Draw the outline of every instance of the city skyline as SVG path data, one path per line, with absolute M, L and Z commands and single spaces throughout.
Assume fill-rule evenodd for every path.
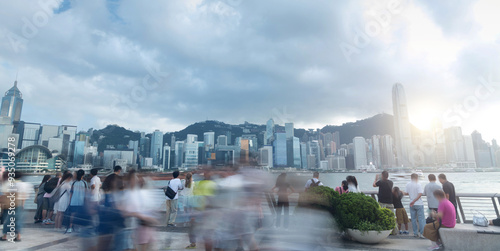
M 443 128 L 441 123 L 434 124 L 432 131 L 411 131 L 405 92 L 402 84 L 394 83 L 392 92 L 394 116 L 392 116 L 393 131 L 383 130 L 364 138 L 360 133 L 366 136 L 366 131 L 379 126 L 372 122 L 370 128 L 359 129 L 352 136 L 352 142 L 344 137 L 344 142 L 340 142 L 341 128 L 337 131 L 314 129 L 303 131 L 301 137 L 297 137 L 293 122 L 288 122 L 278 129 L 272 118 L 268 120 L 265 126 L 246 123 L 238 125 L 240 132 L 233 132 L 232 126 L 217 122 L 212 129 L 219 127 L 216 145 L 215 140 L 216 133 L 205 126 L 187 132 L 186 140 L 171 133 L 166 134 L 157 129 L 152 133 L 123 131 L 122 137 L 111 136 L 114 128 L 96 131 L 90 129 L 86 131 L 78 130 L 77 126 L 65 125 L 45 125 L 20 120 L 23 102 L 22 93 L 17 87 L 17 80 L 2 98 L 0 120 L 0 137 L 4 142 L 13 138 L 17 148 L 16 155 L 20 158 L 17 162 L 17 167 L 25 171 L 61 170 L 64 168 L 102 166 L 109 169 L 116 165 L 133 166 L 165 170 L 172 167 L 183 168 L 195 168 L 205 164 L 211 165 L 242 164 L 258 163 L 263 168 L 275 167 L 279 168 L 290 167 L 304 169 L 338 170 L 342 169 L 371 170 L 398 167 L 420 167 L 431 165 L 471 170 L 478 168 L 491 168 L 498 167 L 500 163 L 500 149 L 496 140 L 485 141 L 480 133 L 476 131 L 469 135 L 463 134 L 461 126 L 454 126 Z M 170 136 L 172 148 L 165 140 L 165 136 Z M 6 152 L 6 144 L 0 143 L 0 148 Z M 233 133 L 235 137 L 234 146 L 232 140 Z M 109 135 L 111 140 L 106 143 Z
M 84 128 L 102 128 L 109 123 L 144 131 L 176 131 L 195 122 L 210 119 L 236 124 L 246 121 L 263 124 L 271 117 L 280 125 L 292 120 L 297 128 L 314 128 L 362 119 L 383 112 L 390 113 L 392 106 L 388 91 L 395 82 L 403 83 L 406 89 L 410 122 L 422 129 L 429 128 L 434 117 L 448 118 L 453 125 L 458 123 L 468 135 L 477 129 L 488 139 L 499 138 L 498 119 L 491 118 L 500 105 L 495 93 L 499 77 L 494 67 L 499 63 L 498 50 L 500 30 L 494 24 L 497 17 L 490 6 L 496 2 L 478 1 L 457 4 L 401 1 L 400 9 L 395 10 L 385 2 L 351 1 L 347 3 L 332 3 L 321 1 L 315 5 L 299 2 L 293 4 L 277 1 L 269 5 L 280 11 L 271 12 L 250 1 L 186 1 L 143 5 L 126 2 L 112 4 L 102 1 L 97 4 L 56 1 L 61 5 L 45 7 L 17 1 L 5 3 L 6 14 L 1 16 L 0 83 L 0 89 L 7 90 L 16 79 L 24 96 L 23 120 L 46 124 L 72 124 Z M 385 29 L 379 35 L 369 36 L 367 44 L 359 44 L 358 34 L 375 21 Z M 391 13 L 386 23 L 380 21 L 381 13 Z M 447 18 L 438 16 L 439 10 L 447 10 Z M 44 13 L 48 20 L 32 20 Z M 351 48 L 352 54 L 346 57 L 344 48 Z M 488 93 L 488 83 L 493 84 L 492 92 Z M 187 20 L 177 20 L 178 15 L 184 15 Z M 296 16 L 301 17 L 301 22 L 292 21 Z

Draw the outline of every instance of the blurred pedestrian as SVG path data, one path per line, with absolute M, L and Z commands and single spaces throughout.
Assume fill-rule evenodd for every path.
M 115 194 L 119 189 L 121 181 L 118 175 L 112 174 L 106 177 L 102 184 L 103 196 L 103 201 L 99 208 L 98 242 L 97 249 L 99 251 L 105 251 L 114 249 L 113 240 L 115 234 L 125 228 L 124 222 L 124 218 L 121 211 L 119 210 L 115 200 Z
M 290 194 L 295 192 L 293 188 L 286 180 L 286 173 L 281 173 L 277 178 L 275 186 L 270 190 L 274 193 L 276 189 L 278 189 L 277 193 L 278 195 L 277 206 L 276 217 L 277 215 L 276 222 L 276 226 L 278 229 L 281 225 L 281 215 L 284 210 L 284 227 L 288 229 L 289 221 L 289 199 L 288 197 Z M 317 182 L 319 183 L 319 179 Z
M 191 172 L 188 172 L 185 179 L 184 184 L 184 188 L 181 193 L 184 198 L 184 212 L 187 214 L 191 213 L 193 204 L 192 199 L 193 201 L 193 192 L 195 187 L 195 183 L 193 180 L 193 176 Z
M 56 229 L 61 229 L 64 215 L 69 205 L 70 199 L 71 182 L 72 184 L 73 175 L 69 172 L 65 174 L 64 174 L 62 178 L 61 179 L 61 183 L 58 187 L 59 191 L 57 195 L 53 195 L 58 197 L 52 199 L 56 201 L 55 203 L 54 210 L 56 211 L 55 226 Z
M 85 206 L 85 202 L 89 187 L 86 181 L 82 180 L 85 173 L 82 169 L 77 171 L 77 175 L 76 180 L 72 183 L 70 193 L 70 202 L 68 210 L 69 210 L 69 224 L 66 233 L 71 233 L 73 230 L 73 225 L 85 225 L 91 222 L 85 222 L 91 220 L 87 218 L 87 214 Z
M 44 175 L 44 176 L 39 186 L 38 187 L 37 192 L 35 196 L 35 203 L 37 206 L 36 212 L 34 218 L 35 222 L 33 223 L 39 223 L 43 221 L 43 214 L 42 216 L 43 208 L 42 209 L 43 202 L 43 198 L 45 194 L 45 192 L 44 187 L 46 183 L 51 177 L 51 175 Z
M 355 176 L 348 176 L 347 175 L 346 180 L 348 184 L 348 188 L 349 192 L 353 192 L 356 193 L 360 192 L 359 189 L 357 180 Z
M 3 191 L 0 201 L 3 201 L 3 205 L 7 200 L 11 201 L 12 195 L 15 200 L 15 209 L 12 210 L 11 208 L 7 209 L 8 217 L 4 219 L 3 228 L 3 234 L 2 241 L 17 242 L 21 241 L 21 235 L 24 225 L 24 208 L 26 199 L 28 199 L 33 190 L 33 184 L 26 182 L 21 181 L 22 175 L 19 171 L 15 171 L 13 176 L 14 181 L 7 180 L 8 184 L 9 183 L 7 191 Z M 15 226 L 11 228 L 12 224 Z

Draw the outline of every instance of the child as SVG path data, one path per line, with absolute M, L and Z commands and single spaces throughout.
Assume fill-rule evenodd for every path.
M 396 211 L 396 215 L 398 227 L 400 229 L 399 233 L 402 234 L 409 234 L 408 229 L 408 224 L 409 220 L 405 209 L 402 204 L 401 199 L 403 198 L 403 194 L 400 190 L 397 186 L 393 188 L 393 204 Z M 405 231 L 401 231 L 401 225 L 404 224 L 406 229 Z
M 350 192 L 348 190 L 348 184 L 346 180 L 345 180 L 343 181 L 342 182 L 342 186 L 338 187 L 335 188 L 335 192 L 336 191 L 340 194 L 346 193 Z

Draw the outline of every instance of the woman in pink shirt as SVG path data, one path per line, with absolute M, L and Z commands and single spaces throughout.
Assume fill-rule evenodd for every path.
M 336 191 L 340 194 L 346 193 L 350 192 L 348 190 L 348 184 L 346 180 L 342 181 L 342 186 L 336 187 L 335 190 Z
M 438 210 L 437 213 L 431 213 L 436 220 L 432 223 L 427 224 L 424 228 L 424 232 L 423 235 L 431 241 L 433 245 L 430 250 L 432 250 L 441 248 L 441 244 L 439 238 L 439 233 L 438 231 L 440 227 L 450 228 L 454 228 L 456 224 L 456 213 L 454 205 L 447 199 L 443 190 L 439 189 L 432 193 L 439 202 Z

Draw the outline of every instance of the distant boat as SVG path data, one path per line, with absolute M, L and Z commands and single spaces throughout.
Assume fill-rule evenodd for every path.
M 467 172 L 476 172 L 476 170 L 471 168 L 470 168 L 465 171 Z

